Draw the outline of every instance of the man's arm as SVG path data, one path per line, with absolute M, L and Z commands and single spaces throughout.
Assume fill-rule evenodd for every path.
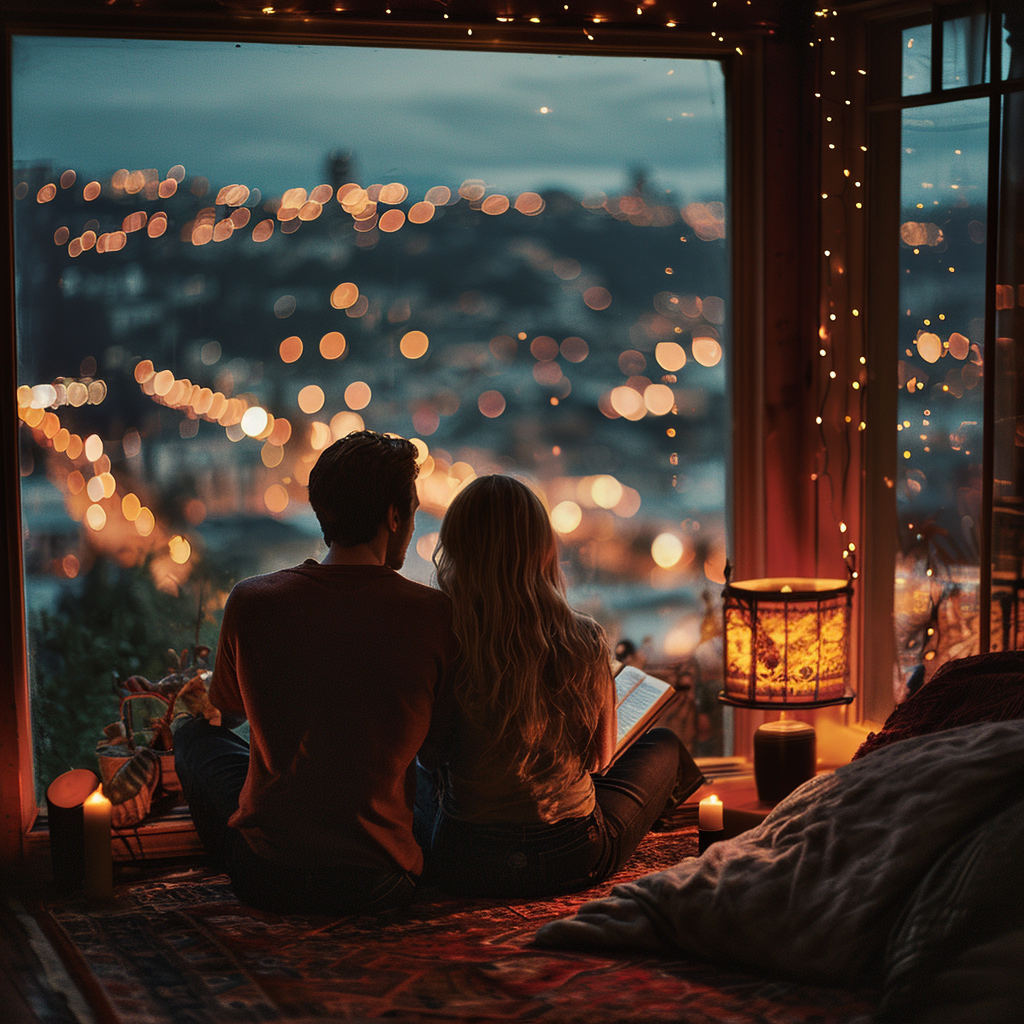
M 438 686 L 432 711 L 430 726 L 426 737 L 418 753 L 417 758 L 422 766 L 431 771 L 436 771 L 443 765 L 450 743 L 450 737 L 455 726 L 456 704 L 451 688 L 451 680 L 446 676 Z
M 226 602 L 220 630 L 209 694 L 210 701 L 221 713 L 221 723 L 229 729 L 235 729 L 247 720 L 236 669 L 236 640 L 235 623 L 237 599 L 234 590 Z

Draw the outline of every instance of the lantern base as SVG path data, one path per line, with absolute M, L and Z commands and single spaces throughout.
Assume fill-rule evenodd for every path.
M 755 781 L 759 800 L 765 803 L 777 803 L 816 773 L 816 736 L 814 728 L 806 723 L 789 718 L 763 724 L 756 730 L 753 739 Z
M 717 698 L 719 702 L 735 707 L 747 709 L 758 709 L 778 711 L 783 708 L 794 709 L 815 709 L 828 706 L 849 705 L 855 698 L 856 694 L 850 689 L 846 688 L 842 696 L 824 699 L 812 699 L 805 701 L 801 701 L 793 699 L 783 700 L 777 698 L 749 699 L 745 697 L 735 697 L 729 694 L 725 690 L 719 691 Z

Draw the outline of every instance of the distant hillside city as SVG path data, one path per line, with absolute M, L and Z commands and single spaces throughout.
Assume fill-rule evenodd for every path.
M 552 190 L 497 197 L 478 181 L 444 183 L 413 193 L 402 183 L 359 184 L 351 156 L 337 152 L 325 160 L 324 180 L 271 197 L 243 183 L 214 184 L 183 169 L 122 171 L 102 180 L 48 165 L 16 168 L 15 206 L 22 476 L 28 607 L 52 610 L 75 596 L 96 560 L 145 567 L 160 590 L 180 592 L 217 569 L 222 597 L 235 579 L 322 555 L 322 544 L 304 496 L 309 468 L 329 441 L 361 426 L 418 439 L 422 510 L 405 572 L 428 583 L 439 518 L 462 480 L 488 471 L 515 472 L 534 483 L 551 509 L 574 602 L 604 623 L 612 641 L 629 638 L 653 660 L 690 658 L 712 639 L 726 558 L 725 503 L 728 458 L 729 264 L 723 197 L 678 205 L 639 169 L 624 169 L 621 194 L 574 195 Z M 99 460 L 91 459 L 85 441 L 95 436 L 103 445 Z M 714 653 L 707 655 L 711 689 L 718 670 Z

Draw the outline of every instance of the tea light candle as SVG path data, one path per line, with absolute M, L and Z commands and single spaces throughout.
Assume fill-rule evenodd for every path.
M 702 854 L 714 843 L 724 838 L 723 811 L 723 804 L 717 795 L 712 794 L 700 801 L 698 817 L 698 853 Z
M 712 794 L 700 801 L 699 808 L 698 826 L 700 830 L 717 831 L 723 829 L 723 806 L 721 801 L 716 795 Z
M 113 896 L 113 875 L 111 841 L 111 822 L 112 804 L 102 791 L 102 787 L 97 787 L 83 803 L 84 861 L 84 891 L 86 895 L 100 898 Z

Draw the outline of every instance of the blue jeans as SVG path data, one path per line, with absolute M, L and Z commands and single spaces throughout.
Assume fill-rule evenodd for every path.
M 675 785 L 681 759 L 690 757 L 675 734 L 669 729 L 653 729 L 636 741 L 604 775 L 593 775 L 597 805 L 590 815 L 547 824 L 474 823 L 458 820 L 438 811 L 432 831 L 427 873 L 446 890 L 463 895 L 520 898 L 542 897 L 589 888 L 620 870 L 663 811 Z M 422 803 L 422 786 L 417 799 Z
M 359 867 L 314 869 L 271 861 L 254 852 L 240 833 L 227 824 L 236 809 L 249 765 L 249 747 L 245 740 L 223 726 L 211 726 L 205 719 L 197 717 L 183 722 L 174 733 L 175 767 L 198 834 L 214 867 L 227 872 L 238 900 L 258 909 L 283 913 L 325 913 L 342 914 L 380 911 L 406 905 L 414 893 L 415 879 L 397 866 L 390 871 Z

